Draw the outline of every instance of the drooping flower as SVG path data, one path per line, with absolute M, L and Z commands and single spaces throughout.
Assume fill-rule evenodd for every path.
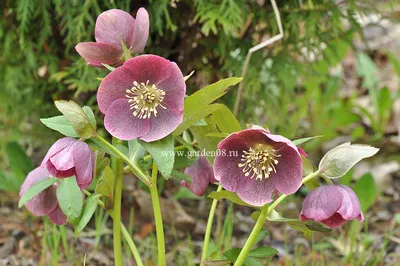
M 291 141 L 284 137 L 279 135 L 274 135 L 259 126 L 254 127 L 231 134 L 219 143 L 218 148 L 221 151 L 215 159 L 213 168 L 215 177 L 221 184 L 223 188 L 229 191 L 234 192 L 246 203 L 256 206 L 262 206 L 272 201 L 272 196 L 276 191 L 286 194 L 293 194 L 300 188 L 302 176 L 302 158 L 297 148 Z
M 64 213 L 62 212 L 57 200 L 56 193 L 56 185 L 52 185 L 52 186 L 44 190 L 35 196 L 29 201 L 25 205 L 29 212 L 36 216 L 42 216 L 47 215 L 51 221 L 57 224 L 61 225 L 66 223 L 67 219 Z M 27 177 L 22 185 L 19 193 L 20 197 L 33 185 L 36 183 L 52 177 L 53 177 L 46 168 L 38 167 L 29 173 Z
M 205 156 L 200 156 L 197 160 L 192 166 L 188 167 L 183 172 L 192 178 L 192 182 L 190 183 L 184 180 L 180 184 L 186 187 L 199 197 L 204 195 L 209 184 L 210 183 L 214 183 L 218 181 L 214 177 L 213 169 L 208 161 Z
M 334 185 L 333 184 L 319 187 L 313 190 L 308 194 L 303 203 L 303 208 L 300 214 L 300 219 L 304 221 L 311 219 L 324 224 L 333 229 L 337 228 L 343 225 L 346 221 L 356 219 L 360 222 L 364 220 L 363 214 L 361 210 L 359 201 L 356 195 L 352 189 L 343 185 Z
M 70 177 L 75 175 L 78 185 L 82 190 L 89 186 L 93 179 L 94 159 L 94 153 L 85 142 L 68 137 L 60 139 L 53 144 L 47 153 L 41 164 L 41 167 L 46 167 L 52 176 L 60 178 Z
M 97 67 L 104 67 L 101 63 L 107 64 L 113 66 L 118 66 L 122 64 L 124 55 L 123 44 L 125 45 L 131 54 L 138 53 L 143 50 L 147 41 L 149 33 L 149 16 L 147 12 L 144 8 L 140 8 L 137 13 L 136 19 L 126 12 L 118 9 L 113 9 L 106 11 L 99 15 L 96 21 L 95 32 L 95 36 L 96 42 L 82 42 L 75 46 L 78 53 L 87 61 L 89 65 Z
M 164 58 L 154 55 L 141 55 L 127 61 L 120 67 L 109 73 L 102 81 L 99 87 L 97 95 L 97 99 L 100 111 L 105 115 L 104 124 L 107 131 L 113 136 L 123 140 L 130 140 L 135 138 L 139 138 L 148 142 L 160 139 L 171 133 L 181 122 L 183 117 L 184 99 L 186 91 L 186 87 L 182 73 L 176 64 Z

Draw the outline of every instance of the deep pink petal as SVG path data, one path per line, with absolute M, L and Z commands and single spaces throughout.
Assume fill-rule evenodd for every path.
M 248 204 L 256 206 L 263 206 L 268 203 L 272 201 L 275 190 L 274 184 L 272 180 L 268 178 L 269 179 L 260 180 L 256 180 L 253 177 L 252 181 L 251 186 L 248 190 L 244 191 L 237 192 L 238 197 Z
M 166 94 L 163 101 L 175 114 L 179 114 L 183 111 L 184 107 L 184 99 L 186 92 L 186 86 L 183 75 L 180 69 L 175 63 L 171 62 L 170 65 L 170 71 L 168 75 L 169 77 L 157 84 L 157 88 L 161 89 L 166 92 Z
M 266 132 L 263 132 L 269 139 L 276 143 L 282 143 L 285 144 L 290 147 L 295 151 L 296 151 L 301 159 L 300 154 L 297 147 L 288 139 L 280 135 L 276 135 L 269 133 L 267 132 L 269 131 L 264 131 Z M 276 145 L 278 144 L 274 144 Z
M 122 63 L 122 59 L 123 53 L 120 47 L 112 44 L 91 42 L 81 42 L 75 46 L 75 48 L 81 57 L 85 59 L 89 65 L 97 67 L 104 68 L 102 63 L 114 66 L 118 66 Z
M 68 169 L 64 171 L 57 170 L 53 164 L 52 165 L 50 159 L 46 165 L 47 170 L 51 173 L 52 176 L 59 178 L 63 178 L 70 177 L 74 175 L 75 175 L 75 168 Z
M 59 171 L 66 171 L 73 168 L 74 166 L 72 147 L 77 143 L 76 139 L 74 142 L 69 145 L 59 152 L 52 156 L 49 160 L 54 167 Z
M 72 144 L 72 143 L 76 141 L 74 138 L 66 137 L 58 140 L 51 146 L 46 155 L 42 161 L 41 166 L 44 167 L 45 167 L 50 158 L 60 152 L 68 146 Z
M 226 156 L 220 155 L 215 158 L 214 163 L 214 173 L 215 179 L 221 182 L 221 184 L 226 190 L 234 192 L 247 191 L 252 185 L 252 180 L 248 177 L 245 176 L 238 164 L 241 163 L 241 156 L 243 155 L 243 151 L 247 151 L 249 147 L 245 141 L 241 139 L 238 133 L 233 133 L 218 144 L 218 149 L 226 154 L 237 154 L 237 156 Z
M 298 148 L 298 152 L 305 157 L 308 157 L 308 155 L 302 148 Z
M 197 196 L 202 196 L 204 195 L 209 184 L 215 180 L 213 170 L 211 166 L 205 156 L 201 156 L 193 165 L 185 169 L 184 173 L 190 176 L 192 180 L 191 184 L 184 180 L 180 184 L 188 188 Z
M 353 190 L 346 186 L 342 185 L 338 185 L 337 187 L 341 192 L 343 197 L 342 200 L 342 205 L 338 211 L 337 211 L 344 219 L 348 220 L 352 220 L 359 216 L 361 212 L 360 204 L 358 199 L 356 195 Z
M 166 79 L 170 77 L 171 68 L 176 67 L 174 63 L 162 57 L 154 55 L 148 54 L 137 56 L 127 61 L 122 66 L 131 70 L 132 72 L 132 82 L 134 81 L 146 83 L 148 80 L 150 85 L 157 84 Z
M 150 24 L 149 19 L 149 15 L 145 8 L 140 8 L 137 13 L 136 18 L 133 37 L 133 44 L 131 49 L 133 53 L 138 53 L 142 52 L 145 46 L 148 39 L 149 33 L 149 28 Z
M 41 216 L 46 215 L 52 211 L 53 211 L 57 204 L 56 192 L 55 187 L 50 187 L 35 196 L 29 201 L 25 205 L 29 212 L 36 216 Z M 32 185 L 36 183 L 52 177 L 50 173 L 48 172 L 46 168 L 38 167 L 30 172 L 27 176 L 24 182 L 21 187 L 19 195 L 22 196 Z
M 302 160 L 296 148 L 294 149 L 290 146 L 284 144 L 277 153 L 282 156 L 278 158 L 277 157 L 278 163 L 275 167 L 277 172 L 272 172 L 271 178 L 275 184 L 275 188 L 280 192 L 284 194 L 292 194 L 296 192 L 300 188 L 302 184 Z
M 339 213 L 335 213 L 333 216 L 325 220 L 322 220 L 321 223 L 325 224 L 327 226 L 332 229 L 335 229 L 343 225 L 346 221 Z
M 127 99 L 119 99 L 114 102 L 108 109 L 105 116 L 104 123 L 106 130 L 113 136 L 118 138 L 122 140 L 130 140 L 136 138 L 141 137 L 149 133 L 150 128 L 150 124 L 149 119 L 140 119 L 133 116 L 132 111 L 129 104 Z M 160 130 L 166 130 L 164 127 Z
M 75 167 L 76 180 L 81 190 L 86 188 L 90 184 L 93 179 L 94 159 L 94 154 L 88 145 L 84 142 L 78 141 L 73 147 L 73 159 Z
M 132 88 L 134 80 L 134 75 L 131 70 L 125 67 L 121 66 L 110 73 L 104 78 L 100 84 L 97 94 L 97 100 L 100 111 L 105 114 L 110 106 L 115 101 L 119 99 L 126 99 L 126 103 L 128 100 L 125 95 L 126 94 L 126 90 Z
M 54 223 L 58 225 L 62 225 L 67 223 L 67 218 L 65 214 L 62 211 L 59 205 L 57 204 L 55 209 L 50 213 L 48 215 L 49 219 Z
M 134 33 L 135 25 L 135 19 L 128 13 L 124 11 L 117 9 L 111 9 L 100 14 L 96 20 L 95 33 L 96 42 L 111 44 L 121 47 L 121 41 L 124 42 L 128 49 L 132 46 L 133 42 Z
M 319 222 L 326 220 L 333 216 L 342 205 L 342 194 L 340 190 L 334 185 L 325 185 L 317 188 L 313 190 L 308 194 L 303 203 L 303 208 L 300 214 L 300 218 L 303 220 L 307 220 L 312 219 Z
M 157 108 L 158 113 L 156 117 L 152 116 L 148 120 L 150 124 L 150 128 L 149 131 L 139 138 L 147 142 L 149 142 L 161 139 L 165 137 L 174 131 L 182 121 L 183 117 L 183 112 L 177 115 L 167 108 L 165 109 Z

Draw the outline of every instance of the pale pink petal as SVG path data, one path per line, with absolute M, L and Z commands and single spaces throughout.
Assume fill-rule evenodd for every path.
M 128 13 L 124 11 L 117 9 L 111 9 L 100 14 L 96 20 L 95 33 L 95 37 L 97 42 L 102 43 L 112 44 L 121 47 L 121 41 L 124 42 L 128 49 L 132 46 L 133 42 L 134 33 L 135 27 L 135 19 Z
M 327 226 L 332 229 L 335 229 L 343 225 L 346 221 L 339 213 L 335 213 L 334 215 L 325 220 L 322 220 L 321 223 L 325 224 Z
M 120 47 L 112 44 L 91 42 L 81 42 L 75 46 L 75 48 L 81 57 L 85 59 L 89 65 L 97 67 L 104 68 L 102 63 L 114 66 L 117 66 L 123 63 L 122 62 L 123 52 Z
M 156 117 L 152 116 L 150 119 L 146 119 L 150 122 L 150 127 L 149 131 L 139 138 L 147 142 L 149 142 L 161 139 L 165 137 L 174 131 L 182 121 L 183 117 L 183 112 L 177 115 L 167 108 L 168 109 L 157 108 L 158 113 Z
M 56 208 L 50 213 L 48 215 L 49 219 L 54 223 L 58 225 L 62 225 L 67 223 L 67 218 L 65 214 L 62 211 L 59 205 L 57 204 Z
M 300 217 L 303 221 L 306 220 L 312 219 L 319 222 L 329 219 L 331 217 L 338 211 L 342 204 L 342 194 L 340 190 L 334 185 L 325 185 L 317 188 L 313 190 L 308 194 L 303 203 L 303 208 L 301 212 Z
M 46 155 L 42 161 L 41 166 L 44 167 L 45 167 L 50 158 L 60 152 L 65 148 L 70 145 L 77 140 L 73 139 L 75 138 L 66 137 L 58 140 L 51 146 Z
M 191 177 L 192 181 L 193 182 L 189 183 L 185 180 L 181 182 L 181 186 L 182 185 L 188 188 L 197 196 L 202 196 L 204 195 L 209 184 L 215 180 L 213 170 L 211 166 L 205 156 L 201 156 L 193 165 L 185 169 L 184 173 Z
M 84 142 L 77 142 L 73 147 L 73 159 L 75 167 L 75 173 L 77 182 L 81 190 L 86 188 L 90 184 L 93 179 L 94 161 L 94 154 L 88 145 Z
M 272 201 L 273 199 L 274 192 L 276 191 L 274 185 L 273 181 L 271 179 L 261 180 L 257 180 L 253 177 L 251 184 L 252 184 L 250 188 L 249 189 L 245 191 L 241 191 L 237 192 L 238 197 L 244 201 L 246 203 L 255 206 L 263 206 L 268 203 Z
M 149 21 L 149 15 L 145 8 L 140 8 L 137 13 L 136 18 L 134 30 L 133 40 L 133 44 L 131 49 L 133 53 L 138 53 L 142 52 L 145 46 L 148 39 L 149 33 L 150 22 Z
M 351 220 L 356 218 L 360 216 L 361 210 L 359 201 L 356 195 L 353 190 L 352 191 L 349 187 L 342 185 L 337 185 L 338 188 L 341 192 L 343 197 L 342 200 L 342 205 L 340 209 L 337 212 L 342 215 L 343 218 L 347 220 Z
M 57 201 L 55 187 L 50 187 L 35 196 L 29 201 L 25 205 L 29 212 L 36 216 L 41 216 L 46 215 L 52 211 L 53 211 L 57 204 Z M 27 176 L 24 182 L 21 187 L 19 195 L 22 196 L 32 185 L 36 183 L 52 177 L 50 173 L 48 172 L 46 168 L 38 167 L 30 172 Z
M 104 123 L 106 130 L 113 136 L 118 138 L 122 140 L 130 140 L 136 138 L 141 137 L 149 133 L 150 127 L 150 123 L 149 119 L 140 119 L 134 116 L 131 109 L 127 99 L 119 99 L 114 102 L 108 109 L 105 116 Z M 160 130 L 166 130 L 165 128 Z

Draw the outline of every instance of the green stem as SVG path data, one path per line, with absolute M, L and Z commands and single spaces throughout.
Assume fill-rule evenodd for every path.
M 121 231 L 123 236 L 127 242 L 136 262 L 137 266 L 143 266 L 143 263 L 139 254 L 139 252 L 128 231 L 122 222 L 121 223 Z M 113 210 L 107 210 L 103 201 L 99 200 L 98 201 L 99 206 L 106 210 L 112 219 L 114 219 L 114 214 Z M 89 191 L 85 190 L 82 191 L 88 196 L 92 195 L 91 194 Z
M 234 265 L 235 266 L 242 266 L 247 256 L 263 226 L 269 214 L 289 195 L 283 194 L 279 197 L 279 198 L 274 201 L 270 206 L 266 205 L 262 207 L 261 212 L 253 229 L 245 244 L 238 257 Z M 302 184 L 303 184 L 316 177 L 320 174 L 319 170 L 302 179 Z
M 145 173 L 138 167 L 132 162 L 122 153 L 105 139 L 98 135 L 94 137 L 106 146 L 128 165 L 132 172 L 143 182 L 149 187 L 151 187 L 151 184 L 150 179 L 146 173 Z
M 113 210 L 114 214 L 113 223 L 113 236 L 114 260 L 116 266 L 122 266 L 123 264 L 122 250 L 121 233 L 121 210 L 122 190 L 123 182 L 122 165 L 122 161 L 114 156 L 112 164 L 115 175 L 114 203 Z
M 214 199 L 212 203 L 208 218 L 205 235 L 204 238 L 202 255 L 201 260 L 201 266 L 203 266 L 205 265 L 203 261 L 207 259 L 208 250 L 208 246 L 210 239 L 212 226 L 218 201 L 218 199 Z M 220 184 L 217 189 L 217 193 L 218 192 L 222 190 L 222 186 Z
M 165 249 L 164 232 L 162 219 L 161 210 L 158 192 L 157 187 L 157 178 L 158 170 L 157 166 L 155 162 L 153 162 L 152 179 L 152 185 L 150 188 L 151 196 L 153 207 L 154 216 L 156 228 L 157 241 L 158 255 L 158 265 L 161 266 L 166 266 Z

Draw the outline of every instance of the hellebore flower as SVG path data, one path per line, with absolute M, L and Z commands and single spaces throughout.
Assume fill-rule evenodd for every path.
M 149 16 L 147 12 L 144 8 L 140 8 L 137 13 L 136 20 L 128 13 L 124 11 L 116 9 L 113 9 L 106 11 L 99 15 L 96 21 L 95 32 L 95 36 L 96 42 L 82 42 L 77 44 L 75 48 L 80 55 L 87 61 L 89 65 L 97 67 L 105 67 L 100 63 L 102 63 L 114 66 L 118 66 L 122 64 L 124 55 L 123 46 L 124 44 L 131 54 L 138 53 L 143 50 L 147 41 L 149 33 Z
M 94 159 L 94 153 L 85 142 L 68 137 L 65 137 L 55 142 L 48 151 L 40 166 L 42 167 L 46 167 L 50 174 L 58 178 L 63 178 L 72 176 L 76 176 L 77 183 L 81 190 L 89 186 L 93 179 Z
M 179 68 L 175 63 L 161 57 L 154 55 L 141 55 L 127 61 L 120 67 L 109 73 L 102 81 L 99 87 L 97 95 L 97 99 L 100 111 L 105 115 L 104 124 L 107 131 L 113 136 L 123 140 L 130 140 L 135 138 L 139 138 L 148 142 L 160 139 L 171 133 L 181 122 L 183 117 L 184 99 L 186 91 L 186 87 L 182 73 Z
M 291 141 L 284 137 L 279 135 L 274 135 L 260 127 L 254 126 L 254 127 L 231 134 L 219 143 L 218 148 L 221 151 L 215 159 L 213 168 L 215 177 L 221 184 L 223 188 L 229 191 L 234 192 L 246 203 L 256 206 L 262 206 L 272 201 L 272 195 L 277 191 L 286 194 L 293 194 L 300 188 L 302 177 L 302 158 L 297 148 Z
M 57 200 L 56 193 L 56 185 L 52 185 L 52 186 L 46 189 L 35 196 L 29 201 L 25 205 L 29 212 L 36 216 L 42 216 L 47 215 L 51 221 L 57 224 L 61 225 L 66 223 L 67 219 L 64 213 L 62 212 Z M 27 177 L 22 185 L 19 193 L 20 197 L 34 184 L 36 183 L 52 177 L 46 168 L 38 167 L 29 173 Z
M 311 219 L 324 224 L 333 229 L 340 227 L 348 220 L 357 219 L 359 222 L 364 220 L 359 201 L 356 195 L 352 189 L 343 185 L 334 185 L 332 184 L 319 187 L 313 190 L 308 194 L 303 203 L 303 208 L 300 214 L 300 219 L 304 221 Z
M 192 183 L 189 183 L 185 180 L 181 182 L 181 186 L 182 185 L 186 187 L 199 197 L 204 195 L 207 187 L 209 183 L 214 183 L 218 181 L 214 177 L 213 169 L 205 156 L 201 156 L 192 166 L 188 167 L 183 172 L 188 175 L 192 178 Z

